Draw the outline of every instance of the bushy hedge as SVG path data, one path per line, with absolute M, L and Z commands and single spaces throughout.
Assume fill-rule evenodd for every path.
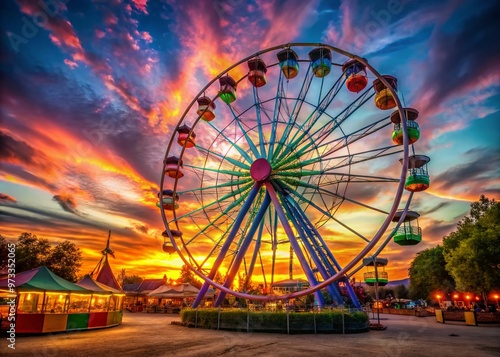
M 281 312 L 251 311 L 237 309 L 231 310 L 205 309 L 193 309 L 187 308 L 182 310 L 180 314 L 183 325 L 211 329 L 231 330 L 242 331 L 255 331 L 303 333 L 343 333 L 364 332 L 369 330 L 369 319 L 367 314 L 363 312 L 350 312 L 340 310 L 324 311 L 316 313 L 310 312 L 289 312 L 289 325 L 287 325 L 287 312 Z

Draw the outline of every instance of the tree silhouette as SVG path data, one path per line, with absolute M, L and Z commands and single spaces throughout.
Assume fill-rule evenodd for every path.
M 457 226 L 457 230 L 443 239 L 444 249 L 444 256 L 446 263 L 446 268 L 456 281 L 458 290 L 471 291 L 481 294 L 486 305 L 487 303 L 487 294 L 500 287 L 500 204 L 494 200 L 490 200 L 483 195 L 478 202 L 472 203 L 470 214 L 462 219 Z

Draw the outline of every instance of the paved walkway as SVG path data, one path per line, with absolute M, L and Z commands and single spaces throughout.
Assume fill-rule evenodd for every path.
M 441 324 L 437 323 L 434 317 L 421 318 L 410 316 L 387 315 L 381 314 L 381 322 L 388 327 L 386 331 L 371 331 L 367 333 L 344 335 L 295 335 L 260 333 L 250 333 L 195 329 L 169 324 L 179 320 L 179 315 L 169 315 L 138 313 L 125 313 L 122 326 L 107 329 L 55 334 L 42 336 L 16 337 L 16 351 L 7 348 L 8 342 L 5 338 L 0 339 L 0 356 L 44 357 L 117 356 L 123 357 L 142 356 L 175 356 L 190 357 L 235 356 L 240 357 L 251 356 L 268 357 L 319 356 L 323 357 L 338 356 L 374 357 L 381 356 L 402 357 L 425 356 L 453 357 L 468 356 L 480 357 L 485 356 L 500 356 L 500 325 L 467 326 L 460 322 Z

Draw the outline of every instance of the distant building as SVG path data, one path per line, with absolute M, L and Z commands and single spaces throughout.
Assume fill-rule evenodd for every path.
M 148 295 L 149 293 L 166 284 L 166 277 L 160 279 L 144 279 L 139 283 L 131 284 L 127 284 L 123 285 L 123 290 L 126 296 L 125 298 L 124 307 L 133 312 L 139 311 L 143 311 L 146 306 L 148 302 Z
M 272 286 L 273 293 L 281 295 L 295 292 L 307 289 L 310 285 L 308 281 L 303 279 L 285 279 L 287 280 L 278 281 L 273 283 Z

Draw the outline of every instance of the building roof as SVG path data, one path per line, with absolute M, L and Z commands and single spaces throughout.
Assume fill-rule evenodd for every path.
M 159 287 L 148 294 L 148 296 L 154 297 L 165 298 L 176 298 L 195 297 L 199 293 L 199 289 L 191 284 L 187 283 L 176 285 L 172 285 L 166 284 Z M 209 288 L 206 294 L 210 296 L 214 294 L 214 290 Z
M 123 291 L 114 288 L 101 283 L 93 279 L 88 275 L 81 280 L 76 284 L 80 286 L 97 293 L 108 294 L 123 294 Z
M 121 291 L 122 289 L 120 285 L 114 275 L 111 268 L 106 255 L 105 260 L 101 268 L 98 273 L 96 280 L 97 281 L 110 287 Z
M 287 279 L 285 280 L 273 282 L 272 286 L 275 287 L 285 287 L 303 285 L 309 285 L 309 283 L 307 280 L 303 279 Z
M 16 291 L 41 291 L 64 292 L 92 293 L 92 291 L 59 277 L 52 272 L 47 267 L 44 266 L 16 274 L 15 282 L 16 286 Z M 7 290 L 9 281 L 6 277 L 0 280 L 0 289 Z
M 141 293 L 146 294 L 158 288 L 163 285 L 165 285 L 165 280 L 163 279 L 144 279 L 141 283 L 129 284 L 127 284 L 123 286 L 123 291 L 126 293 Z
M 124 292 L 134 292 L 139 291 L 139 288 L 142 282 L 139 283 L 127 284 L 122 285 L 124 286 L 122 287 Z

